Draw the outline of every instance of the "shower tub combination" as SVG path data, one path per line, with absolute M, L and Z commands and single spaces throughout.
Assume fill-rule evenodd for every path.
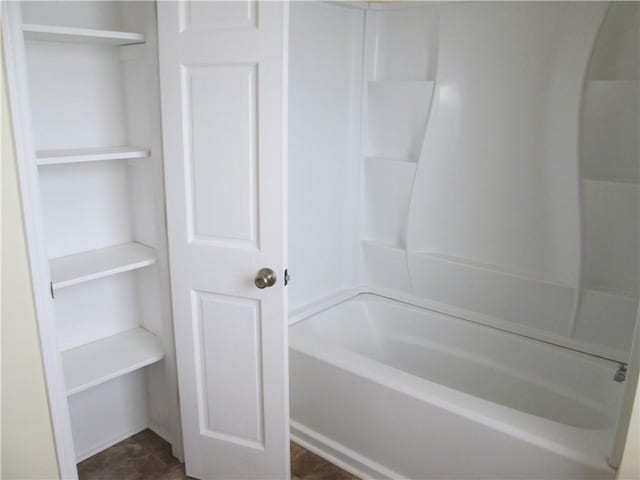
M 376 295 L 363 293 L 295 323 L 290 329 L 291 438 L 364 478 L 611 478 L 615 472 L 607 465 L 623 386 L 613 380 L 618 364 Z
M 290 402 L 292 439 L 364 478 L 460 479 L 465 478 L 541 478 L 556 479 L 613 478 L 625 417 L 620 415 L 624 384 L 613 380 L 621 363 L 628 363 L 637 312 L 640 198 L 637 133 L 638 129 L 638 2 L 359 2 L 291 2 L 288 195 L 289 230 L 287 267 L 295 279 L 288 288 L 290 318 Z

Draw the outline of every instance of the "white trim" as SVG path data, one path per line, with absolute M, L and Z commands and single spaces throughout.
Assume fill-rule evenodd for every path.
M 42 354 L 44 375 L 46 384 L 60 476 L 65 479 L 77 479 L 76 461 L 61 358 L 57 348 L 57 337 L 55 327 L 55 312 L 49 289 L 50 275 L 42 227 L 37 165 L 31 135 L 31 122 L 24 42 L 21 21 L 20 2 L 4 2 L 3 6 L 5 10 L 2 20 L 3 42 L 10 110 L 13 125 L 18 177 L 21 194 L 23 217 L 36 313 Z
M 377 463 L 369 458 L 357 453 L 345 446 L 328 438 L 311 429 L 304 426 L 295 420 L 290 420 L 290 432 L 291 440 L 346 471 L 362 479 L 394 479 L 399 480 L 405 478 L 400 474 Z
M 129 430 L 106 441 L 99 444 L 84 451 L 77 456 L 76 461 L 79 463 L 84 460 L 130 437 L 145 430 L 146 429 L 151 427 L 146 423 L 142 425 Z
M 315 301 L 300 308 L 298 308 L 288 313 L 288 324 L 290 326 L 309 317 L 349 299 L 363 293 L 369 293 L 369 291 L 364 285 L 346 290 L 341 290 Z
M 144 29 L 145 43 L 136 47 L 130 46 L 126 49 L 120 49 L 121 61 L 143 60 L 147 73 L 152 81 L 148 84 L 149 94 L 155 101 L 150 105 L 152 126 L 148 146 L 153 163 L 156 241 L 154 247 L 156 255 L 160 289 L 163 293 L 160 307 L 162 327 L 161 341 L 163 345 L 168 417 L 167 433 L 163 435 L 153 427 L 149 427 L 172 444 L 172 453 L 184 462 L 184 451 L 181 416 L 179 405 L 178 377 L 176 360 L 173 315 L 171 297 L 171 277 L 169 265 L 169 251 L 166 218 L 166 202 L 164 168 L 164 151 L 162 137 L 161 104 L 159 64 L 159 51 L 157 15 L 158 6 L 157 1 L 154 6 L 154 14 L 150 17 L 146 16 Z

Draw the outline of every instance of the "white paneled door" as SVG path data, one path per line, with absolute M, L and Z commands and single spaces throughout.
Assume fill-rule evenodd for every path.
M 158 3 L 160 70 L 171 276 L 182 418 L 187 474 L 200 479 L 230 479 L 237 478 L 288 479 L 288 379 L 286 313 L 286 294 L 283 282 L 285 263 L 285 229 L 286 103 L 288 3 L 282 2 L 237 1 L 224 2 L 188 1 Z M 256 273 L 265 266 L 272 269 L 277 277 L 274 285 L 260 290 L 255 284 Z

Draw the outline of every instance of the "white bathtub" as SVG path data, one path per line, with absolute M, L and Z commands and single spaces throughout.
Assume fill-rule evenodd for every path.
M 306 318 L 290 327 L 291 438 L 364 478 L 503 478 L 547 478 L 552 479 L 613 478 L 615 472 L 606 465 L 623 387 L 613 379 L 617 364 L 370 294 L 360 295 Z

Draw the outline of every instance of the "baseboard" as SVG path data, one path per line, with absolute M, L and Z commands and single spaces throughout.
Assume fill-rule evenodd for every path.
M 299 444 L 306 449 L 330 462 L 348 472 L 364 480 L 391 480 L 389 479 L 398 480 L 405 478 L 402 475 L 387 468 L 337 442 L 336 442 L 313 430 L 308 428 L 293 420 L 290 420 L 290 435 L 292 441 Z
M 76 455 L 76 463 L 78 463 L 130 437 L 144 430 L 149 427 L 148 423 L 134 428 L 116 436 L 96 446 L 86 450 Z

